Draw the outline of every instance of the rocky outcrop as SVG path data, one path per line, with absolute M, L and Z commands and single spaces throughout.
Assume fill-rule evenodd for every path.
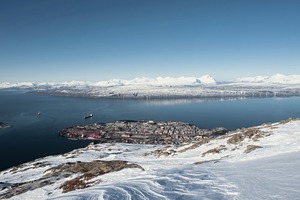
M 268 133 L 264 132 L 257 128 L 246 128 L 248 129 L 243 129 L 237 133 L 232 135 L 227 141 L 227 144 L 239 145 L 242 142 L 247 138 L 248 139 L 252 139 L 254 141 L 258 141 L 258 139 L 264 137 L 268 135 Z
M 261 146 L 255 145 L 247 145 L 246 150 L 242 153 L 249 153 L 258 148 L 263 148 Z
M 47 185 L 50 185 L 58 181 L 66 178 L 71 176 L 77 175 L 76 177 L 63 183 L 59 188 L 63 190 L 62 192 L 64 193 L 78 189 L 82 189 L 96 184 L 100 182 L 100 180 L 89 181 L 98 176 L 109 173 L 119 171 L 126 168 L 137 168 L 143 170 L 145 170 L 139 165 L 120 160 L 115 160 L 107 161 L 95 160 L 90 162 L 70 162 L 53 167 L 45 171 L 45 175 L 40 179 L 28 182 L 17 183 L 11 184 L 6 182 L 5 184 L 10 186 L 10 188 L 7 192 L 0 194 L 0 199 L 10 198 L 16 195 L 24 193 L 28 191 L 37 189 Z
M 203 153 L 202 152 L 202 157 L 203 157 L 208 154 L 219 154 L 222 150 L 226 150 L 226 149 L 225 145 L 220 145 L 219 147 L 211 149 Z
M 63 189 L 63 193 L 71 191 L 77 189 L 82 189 L 88 187 L 94 183 L 96 183 L 88 181 L 95 177 L 108 173 L 112 172 L 119 171 L 126 168 L 138 168 L 142 170 L 144 170 L 142 167 L 136 164 L 128 163 L 125 161 L 116 160 L 114 161 L 103 161 L 97 160 L 95 161 L 89 162 L 85 162 L 67 163 L 50 169 L 51 173 L 55 176 L 59 176 L 58 175 L 63 173 L 68 175 L 77 174 L 82 174 L 80 176 L 65 182 L 61 187 L 59 187 Z

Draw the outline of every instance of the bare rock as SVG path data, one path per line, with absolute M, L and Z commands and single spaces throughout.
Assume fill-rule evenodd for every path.
M 187 151 L 195 149 L 199 147 L 204 144 L 208 143 L 210 140 L 208 139 L 201 139 L 201 140 L 195 143 L 190 146 L 178 151 L 178 153 L 182 153 Z
M 64 179 L 73 175 L 77 174 L 78 176 L 72 179 L 65 182 L 59 187 L 63 189 L 63 193 L 79 189 L 81 189 L 92 186 L 101 181 L 90 181 L 91 179 L 96 177 L 107 173 L 119 171 L 126 168 L 136 168 L 144 170 L 140 165 L 129 163 L 126 161 L 117 160 L 107 161 L 96 160 L 89 162 L 79 162 L 81 161 L 74 162 L 70 162 L 51 168 L 45 171 L 50 173 L 45 174 L 42 178 L 28 182 L 16 183 L 6 192 L 0 195 L 0 199 L 10 198 L 16 195 L 24 193 L 28 191 L 37 189 L 55 183 L 56 181 Z M 37 166 L 44 166 L 46 163 L 36 163 Z
M 216 163 L 220 162 L 221 159 L 213 159 L 213 160 L 199 161 L 193 163 L 194 165 L 198 165 L 211 162 Z
M 232 144 L 237 145 L 241 143 L 244 139 L 249 138 L 247 139 L 252 139 L 253 141 L 257 141 L 259 138 L 264 137 L 264 132 L 257 128 L 246 128 L 248 129 L 244 129 L 240 132 L 231 136 L 227 141 L 228 144 Z
M 218 147 L 207 151 L 202 154 L 202 158 L 203 157 L 208 154 L 219 154 L 222 150 L 226 150 L 226 147 L 223 145 L 222 145 Z
M 138 168 L 142 170 L 144 170 L 142 167 L 136 164 L 129 163 L 126 161 L 117 160 L 109 161 L 103 161 L 97 160 L 95 161 L 89 162 L 85 162 L 67 163 L 63 165 L 61 165 L 51 169 L 51 170 L 54 175 L 64 173 L 71 174 L 69 175 L 76 173 L 82 174 L 83 173 L 84 174 L 80 176 L 65 182 L 60 188 L 62 188 L 64 193 L 67 192 L 77 189 L 81 189 L 86 188 L 90 184 L 89 180 L 97 176 L 112 172 L 119 171 L 126 168 Z
M 164 146 L 148 153 L 143 154 L 146 156 L 153 155 L 157 157 L 163 156 L 167 157 L 168 156 L 172 156 L 176 154 L 178 152 L 171 147 L 173 146 L 167 145 L 169 146 Z
M 228 144 L 232 144 L 236 145 L 242 142 L 245 138 L 243 134 L 239 133 L 232 135 L 227 141 Z
M 263 148 L 261 146 L 255 145 L 249 145 L 245 148 L 247 149 L 242 153 L 249 153 L 258 148 Z

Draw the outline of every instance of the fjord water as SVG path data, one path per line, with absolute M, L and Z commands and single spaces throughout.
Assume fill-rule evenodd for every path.
M 245 99 L 233 100 L 201 100 L 197 99 L 163 100 L 141 100 L 107 99 L 95 99 L 71 97 L 63 97 L 29 94 L 22 91 L 0 91 L 0 121 L 13 125 L 13 128 L 0 129 L 0 170 L 4 169 L 44 156 L 64 153 L 74 149 L 86 146 L 91 141 L 74 141 L 56 136 L 60 129 L 74 125 L 95 123 L 126 119 L 139 120 L 161 120 L 182 121 L 195 124 L 201 128 L 212 128 L 221 126 L 231 130 L 238 128 L 251 126 L 269 122 L 274 122 L 292 117 L 293 118 L 300 117 L 300 97 L 278 98 Z M 95 116 L 90 119 L 84 121 L 83 117 L 91 113 Z M 42 115 L 36 115 L 39 111 Z

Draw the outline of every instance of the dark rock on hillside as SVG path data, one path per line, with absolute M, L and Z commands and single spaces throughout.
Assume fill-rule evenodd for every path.
M 90 180 L 98 176 L 112 172 L 119 171 L 126 168 L 136 168 L 144 170 L 140 165 L 129 163 L 126 161 L 118 160 L 106 161 L 96 160 L 89 162 L 70 162 L 53 167 L 45 171 L 45 176 L 37 180 L 26 182 L 10 184 L 12 183 L 1 183 L 2 189 L 10 187 L 8 191 L 0 195 L 0 199 L 4 199 L 12 197 L 26 192 L 32 190 L 53 184 L 58 181 L 77 174 L 78 176 L 72 179 L 65 181 L 60 187 L 64 193 L 78 189 L 81 189 L 92 186 L 100 182 L 100 180 L 94 181 Z

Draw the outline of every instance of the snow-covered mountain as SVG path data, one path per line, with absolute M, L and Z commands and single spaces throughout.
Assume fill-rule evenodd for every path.
M 12 83 L 6 82 L 0 83 L 0 88 L 28 88 L 51 87 L 55 88 L 60 87 L 77 87 L 81 88 L 88 87 L 109 87 L 128 86 L 137 87 L 141 86 L 145 87 L 149 86 L 149 87 L 153 86 L 166 87 L 172 86 L 176 87 L 193 86 L 209 86 L 224 85 L 224 83 L 218 83 L 211 75 L 205 75 L 198 78 L 194 77 L 160 77 L 154 78 L 140 77 L 129 80 L 121 79 L 112 79 L 107 81 L 91 82 L 79 81 L 75 81 L 56 83 L 44 83 L 24 82 Z M 235 81 L 229 83 L 249 84 L 253 83 L 262 84 L 300 84 L 300 75 L 288 75 L 277 74 L 270 76 L 265 76 L 245 77 L 239 78 Z
M 102 87 L 125 86 L 185 86 L 208 85 L 213 85 L 217 84 L 216 80 L 211 76 L 205 75 L 198 78 L 194 77 L 162 77 L 152 78 L 140 77 L 129 80 L 119 79 L 114 79 L 106 81 L 93 82 L 75 81 L 56 83 L 32 83 L 28 82 L 12 83 L 4 82 L 6 83 L 0 83 L 0 88 L 27 88 L 47 86 L 73 87 L 84 87 L 82 86 L 91 87 Z
M 33 88 L 36 84 L 32 82 L 19 82 L 15 83 L 3 82 L 4 83 L 0 83 L 0 89 L 7 88 Z
M 149 78 L 143 77 L 135 78 L 131 80 L 114 79 L 107 81 L 101 81 L 94 84 L 94 86 L 108 87 L 115 86 L 191 86 L 205 84 L 211 84 L 213 85 L 217 83 L 215 79 L 208 75 L 206 75 L 199 78 L 191 77 L 175 77 L 177 78 L 169 77 L 165 77 Z
M 92 144 L 85 148 L 75 150 L 66 154 L 46 157 L 0 172 L 0 199 L 6 198 L 27 200 L 32 199 L 62 199 L 66 200 L 77 199 L 240 199 L 254 200 L 259 199 L 299 199 L 300 195 L 299 185 L 300 181 L 300 162 L 299 158 L 300 152 L 300 119 L 280 121 L 282 122 L 265 124 L 260 126 L 240 129 L 230 133 L 212 138 L 204 138 L 191 143 L 178 146 L 174 145 L 110 144 Z
M 263 76 L 247 77 L 239 78 L 235 81 L 237 82 L 248 83 L 253 83 L 270 84 L 268 83 L 275 84 L 300 84 L 300 75 L 292 75 L 274 74 L 276 75 L 268 76 Z
M 300 75 L 291 75 L 287 76 L 279 74 L 274 75 L 269 77 L 265 76 L 261 76 L 240 78 L 233 82 L 217 82 L 213 77 L 206 75 L 198 78 L 194 77 L 179 77 L 175 78 L 171 77 L 161 77 L 153 78 L 141 77 L 128 80 L 118 79 L 114 79 L 107 81 L 92 82 L 76 81 L 57 83 L 32 83 L 28 82 L 22 83 L 0 83 L 0 89 L 9 88 L 29 89 L 34 93 L 69 96 L 77 96 L 99 98 L 105 97 L 124 98 L 200 98 L 215 97 L 219 98 L 260 97 L 287 96 L 300 96 Z

